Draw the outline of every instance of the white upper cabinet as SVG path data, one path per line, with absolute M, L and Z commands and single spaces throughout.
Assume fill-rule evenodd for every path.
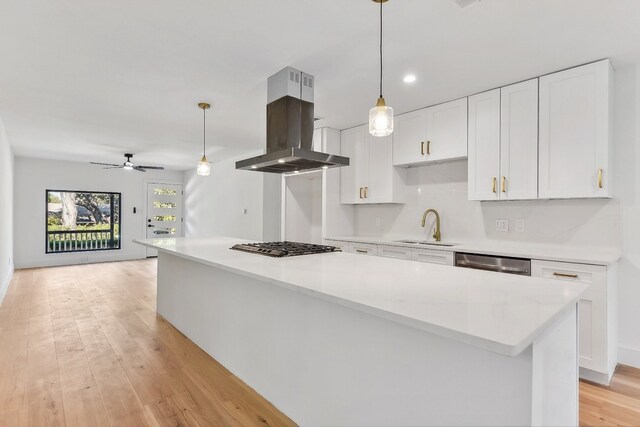
M 612 156 L 610 152 L 611 146 L 612 117 L 613 73 L 609 60 L 605 60 L 540 77 L 539 108 L 540 133 L 539 138 L 539 198 L 576 198 L 611 197 Z
M 404 203 L 404 171 L 393 167 L 392 161 L 393 149 L 392 137 L 374 137 L 369 134 L 367 124 L 342 131 L 341 136 L 341 155 L 349 157 L 351 165 L 341 168 L 341 204 Z
M 538 164 L 537 160 L 538 150 L 538 79 L 534 79 L 501 88 L 501 108 L 500 167 L 500 200 L 510 200 L 536 199 L 538 195 Z
M 416 111 L 399 115 L 394 118 L 394 131 L 392 135 L 394 141 L 393 152 L 393 165 L 407 165 L 419 162 L 426 161 L 426 138 L 427 132 L 426 128 L 427 124 L 427 114 L 426 109 L 422 109 Z
M 469 97 L 468 126 L 468 200 L 499 200 L 500 196 L 499 180 L 500 174 L 500 89 L 495 89 L 490 91 L 474 95 Z
M 393 135 L 393 164 L 397 166 L 406 166 L 424 163 L 449 160 L 467 157 L 467 98 L 456 100 L 408 113 L 395 116 L 395 129 Z

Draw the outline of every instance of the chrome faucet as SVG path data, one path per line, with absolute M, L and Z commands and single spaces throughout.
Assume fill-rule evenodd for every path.
M 422 217 L 422 227 L 425 227 L 427 215 L 432 212 L 435 214 L 436 218 L 436 227 L 433 236 L 436 241 L 439 242 L 441 241 L 440 220 L 440 216 L 438 212 L 434 209 L 430 208 L 425 211 Z

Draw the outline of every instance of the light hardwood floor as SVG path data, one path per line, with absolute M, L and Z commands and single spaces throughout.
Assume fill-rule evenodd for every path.
M 0 310 L 0 426 L 108 426 L 187 426 L 286 426 L 295 424 L 263 398 L 233 375 L 155 313 L 156 278 L 156 260 L 137 261 L 23 270 L 16 271 Z
M 286 426 L 295 424 L 288 418 L 166 322 L 155 314 L 156 280 L 156 260 L 137 261 L 23 270 L 16 271 L 0 310 L 0 426 L 108 426 L 188 426 Z M 640 370 L 620 366 L 609 388 L 586 383 L 580 383 L 580 425 L 585 426 L 640 426 Z

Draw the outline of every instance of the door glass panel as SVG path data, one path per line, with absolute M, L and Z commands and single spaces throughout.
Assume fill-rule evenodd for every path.
M 154 221 L 174 221 L 176 220 L 176 216 L 174 215 L 156 215 L 153 217 Z
M 176 208 L 177 204 L 173 202 L 163 202 L 155 201 L 153 202 L 154 208 L 162 209 L 169 208 Z
M 168 188 L 154 188 L 154 190 L 153 190 L 155 195 L 177 195 L 177 190 Z

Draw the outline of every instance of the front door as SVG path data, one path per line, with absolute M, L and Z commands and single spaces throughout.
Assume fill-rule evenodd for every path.
M 182 185 L 176 184 L 147 183 L 147 203 L 146 238 L 178 237 L 182 236 L 182 206 L 183 194 Z M 157 256 L 157 252 L 155 249 L 147 248 L 147 257 Z

